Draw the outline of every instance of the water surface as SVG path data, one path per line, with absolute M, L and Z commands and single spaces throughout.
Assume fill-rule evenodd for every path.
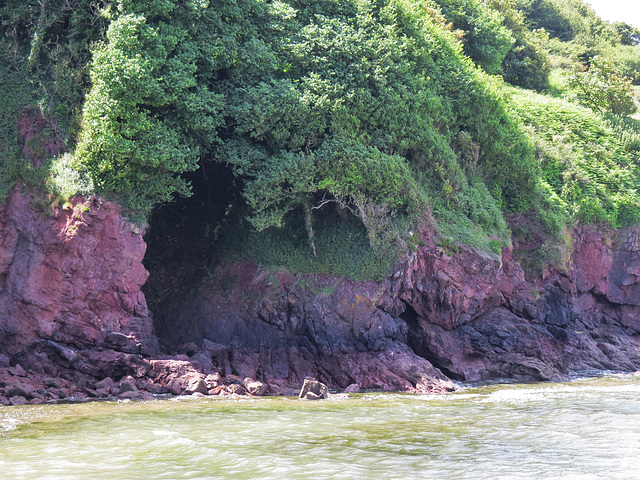
M 214 398 L 158 400 L 143 402 L 7 407 L 0 409 L 0 479 L 41 479 L 378 479 L 442 478 L 453 479 L 640 479 L 640 375 L 613 375 L 561 384 L 494 385 L 438 396 L 399 394 L 359 394 L 348 399 L 310 402 L 289 398 L 265 398 L 229 400 Z

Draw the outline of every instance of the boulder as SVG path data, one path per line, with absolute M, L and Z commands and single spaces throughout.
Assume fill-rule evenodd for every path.
M 124 376 L 119 383 L 119 395 L 127 392 L 137 392 L 138 388 L 136 382 L 134 378 L 130 376 Z
M 315 400 L 324 399 L 328 398 L 329 391 L 327 386 L 313 378 L 307 377 L 304 382 L 299 394 L 299 399 Z
M 225 392 L 231 395 L 247 395 L 247 390 L 242 384 L 234 383 L 233 384 L 226 386 L 224 390 Z
M 36 390 L 32 384 L 23 381 L 19 381 L 14 383 L 6 388 L 5 393 L 7 397 L 11 398 L 15 396 L 18 396 L 27 398 L 31 398 L 33 394 Z
M 253 379 L 249 377 L 244 379 L 244 385 L 248 393 L 254 396 L 262 396 L 266 393 L 267 389 L 267 385 L 262 382 Z
M 197 369 L 188 361 L 168 360 L 151 360 L 152 368 L 151 374 L 154 379 L 154 383 L 168 387 L 171 393 L 178 395 L 190 395 L 196 392 L 207 394 L 208 390 L 207 384 L 205 381 L 206 376 Z
M 361 389 L 359 385 L 360 384 L 355 383 L 351 384 L 344 389 L 344 393 L 358 393 L 362 390 Z
M 108 393 L 111 388 L 115 386 L 115 383 L 113 379 L 109 377 L 108 377 L 96 382 L 95 387 L 96 391 L 100 392 L 104 392 Z
M 219 386 L 224 384 L 224 382 L 220 374 L 216 372 L 210 374 L 205 377 L 205 382 L 209 390 L 213 389 Z

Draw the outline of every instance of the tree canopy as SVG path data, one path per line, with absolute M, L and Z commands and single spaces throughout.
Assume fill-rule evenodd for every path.
M 410 248 L 410 232 L 427 210 L 433 214 L 442 233 L 459 241 L 510 242 L 504 214 L 531 210 L 546 218 L 556 211 L 555 224 L 574 218 L 581 205 L 602 203 L 581 221 L 620 223 L 612 212 L 624 203 L 627 219 L 636 217 L 636 161 L 627 138 L 636 134 L 629 120 L 611 120 L 634 112 L 632 83 L 640 65 L 637 31 L 627 25 L 602 22 L 581 0 L 304 0 L 119 0 L 96 2 L 85 0 L 9 1 L 1 8 L 0 69 L 7 80 L 0 87 L 5 112 L 0 116 L 0 194 L 17 181 L 43 181 L 56 194 L 97 193 L 119 201 L 133 219 L 144 220 L 156 206 L 192 192 L 187 173 L 215 165 L 228 169 L 245 217 L 257 231 L 282 226 L 294 215 L 303 217 L 313 249 L 313 214 L 330 203 L 352 214 L 367 231 L 372 249 L 386 249 L 391 242 Z M 601 176 L 589 174 L 591 186 L 565 195 L 571 177 L 549 175 L 548 168 L 558 171 L 561 154 L 550 150 L 542 127 L 525 111 L 529 108 L 560 115 L 592 117 L 583 109 L 557 110 L 557 104 L 514 92 L 507 83 L 583 104 L 612 124 L 602 135 L 619 136 L 626 182 L 620 192 Z M 55 141 L 64 146 L 57 153 L 30 158 L 15 119 L 23 118 L 31 108 L 39 110 L 45 126 L 32 145 Z M 619 192 L 619 203 L 606 202 L 607 192 Z M 609 161 L 598 154 L 592 160 L 600 166 Z M 572 161 L 574 171 L 587 168 L 583 162 Z M 592 143 L 584 146 L 584 155 L 591 155 Z M 388 219 L 399 218 L 393 229 Z M 590 119 L 579 124 L 589 129 Z

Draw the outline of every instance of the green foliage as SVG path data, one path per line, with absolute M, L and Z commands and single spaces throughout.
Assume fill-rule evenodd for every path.
M 87 97 L 84 108 L 82 137 L 76 152 L 77 159 L 89 170 L 99 192 L 119 199 L 132 214 L 146 215 L 156 203 L 170 201 L 175 193 L 188 195 L 189 187 L 179 174 L 196 168 L 200 153 L 200 144 L 209 144 L 215 140 L 215 129 L 221 123 L 217 112 L 221 109 L 220 97 L 209 90 L 206 85 L 199 85 L 196 76 L 199 47 L 185 27 L 160 21 L 152 26 L 143 15 L 128 12 L 128 8 L 134 9 L 133 4 L 122 2 L 118 17 L 112 21 L 107 32 L 107 42 L 95 51 L 91 68 L 92 88 Z M 148 2 L 149 14 L 169 13 L 175 7 L 171 2 Z M 198 7 L 182 9 L 185 20 L 197 19 Z
M 304 273 L 322 273 L 338 275 L 360 280 L 380 279 L 389 274 L 397 258 L 397 251 L 390 250 L 381 255 L 371 249 L 366 229 L 354 219 L 341 220 L 332 209 L 324 209 L 316 215 L 316 236 L 317 256 L 310 255 L 306 242 L 306 234 L 300 212 L 294 210 L 287 215 L 282 228 L 272 228 L 258 232 L 247 222 L 240 221 L 233 230 L 228 230 L 221 244 L 216 247 L 228 262 L 248 257 L 261 264 L 273 268 L 285 267 L 288 271 Z
M 444 16 L 461 35 L 465 53 L 488 74 L 499 74 L 502 70 L 502 62 L 514 43 L 512 32 L 502 24 L 501 14 L 485 2 L 477 0 L 434 0 L 440 7 Z
M 22 178 L 23 171 L 27 164 L 23 159 L 19 146 L 16 118 L 20 115 L 24 97 L 28 97 L 28 87 L 26 82 L 20 82 L 19 76 L 12 72 L 9 66 L 0 64 L 0 77 L 11 80 L 7 82 L 0 82 L 0 102 L 3 106 L 3 110 L 0 116 L 0 202 L 3 202 L 10 189 Z
M 583 72 L 577 71 L 568 78 L 568 86 L 574 90 L 575 99 L 578 103 L 600 113 L 611 112 L 617 115 L 631 115 L 637 111 L 637 107 L 634 101 L 634 91 L 631 80 L 617 76 L 611 64 L 596 57 L 592 60 L 590 68 Z
M 78 127 L 78 114 L 84 98 L 84 90 L 88 82 L 85 68 L 90 59 L 89 45 L 100 38 L 105 23 L 92 2 L 80 0 L 52 0 L 45 2 L 33 0 L 8 0 L 0 6 L 0 101 L 2 108 L 0 115 L 0 202 L 16 182 L 21 181 L 40 187 L 44 184 L 47 177 L 47 167 L 52 164 L 40 144 L 54 143 L 58 146 L 72 147 Z M 26 139 L 20 136 L 17 127 L 20 122 L 29 121 L 31 116 L 38 116 L 37 122 L 33 122 L 33 130 L 28 132 L 28 145 L 23 145 Z
M 493 252 L 497 255 L 501 255 L 502 249 L 502 244 L 503 243 L 498 240 L 490 240 L 489 242 L 489 246 Z
M 405 242 L 406 232 L 396 232 L 392 242 L 386 225 L 394 213 L 402 217 L 423 211 L 431 187 L 415 180 L 419 174 L 438 179 L 438 169 L 455 161 L 459 147 L 462 166 L 473 171 L 473 187 L 452 170 L 450 179 L 440 179 L 457 189 L 447 207 L 482 223 L 484 228 L 505 232 L 501 213 L 480 177 L 490 178 L 492 187 L 504 182 L 503 198 L 510 205 L 520 205 L 535 173 L 533 158 L 517 126 L 509 121 L 503 107 L 503 87 L 474 69 L 462 54 L 461 45 L 443 24 L 436 9 L 424 9 L 412 1 L 390 1 L 381 6 L 372 2 L 343 2 L 318 14 L 319 3 L 294 4 L 297 10 L 280 6 L 263 25 L 262 32 L 278 32 L 260 44 L 263 57 L 270 60 L 254 83 L 236 80 L 235 70 L 245 72 L 248 67 L 240 62 L 227 72 L 226 90 L 229 133 L 214 150 L 216 158 L 229 164 L 243 183 L 243 196 L 253 211 L 252 222 L 258 229 L 283 225 L 287 213 L 308 202 L 318 208 L 324 204 L 337 204 L 355 215 L 366 226 L 372 248 L 386 252 L 384 244 Z M 473 159 L 457 141 L 459 131 L 465 131 L 477 150 Z M 488 14 L 489 10 L 474 2 L 475 8 Z M 278 49 L 265 49 L 267 45 L 279 45 Z M 279 28 L 266 28 L 270 21 Z
M 133 219 L 144 219 L 155 206 L 191 192 L 185 173 L 222 164 L 230 177 L 215 198 L 230 197 L 215 212 L 237 207 L 245 216 L 223 226 L 242 235 L 240 252 L 270 265 L 282 264 L 292 269 L 380 277 L 401 254 L 418 247 L 412 233 L 431 211 L 444 242 L 465 243 L 496 254 L 510 241 L 503 213 L 530 211 L 556 237 L 574 220 L 623 226 L 639 219 L 636 158 L 640 148 L 640 130 L 632 120 L 619 117 L 632 111 L 631 84 L 623 77 L 638 78 L 637 30 L 601 21 L 581 0 L 455 0 L 239 1 L 118 0 L 108 3 L 82 0 L 8 1 L 0 9 L 0 73 L 10 81 L 0 84 L 3 112 L 0 116 L 0 196 L 20 179 L 42 184 L 58 197 L 95 192 L 120 201 Z M 24 156 L 15 121 L 27 107 L 36 109 L 48 123 L 41 135 L 61 141 L 66 147 L 57 158 L 40 157 L 37 169 Z M 609 116 L 601 117 L 578 106 L 506 87 L 499 74 L 512 84 L 565 96 L 573 91 L 576 99 Z M 571 78 L 562 69 L 572 66 L 582 69 Z M 213 219 L 217 237 L 223 223 Z M 317 256 L 309 255 L 307 241 Z
M 619 41 L 620 36 L 617 30 L 598 17 L 587 3 L 581 0 L 517 0 L 519 7 L 526 17 L 528 25 L 534 29 L 544 29 L 553 37 L 565 42 L 575 40 L 579 43 L 593 42 L 598 36 L 603 41 Z
M 623 22 L 614 22 L 612 26 L 620 36 L 620 43 L 625 46 L 635 46 L 640 44 L 640 30 L 630 25 Z
M 583 223 L 605 223 L 615 227 L 627 225 L 640 220 L 639 200 L 637 193 L 640 183 L 640 171 L 634 160 L 636 156 L 622 140 L 621 132 L 626 131 L 622 119 L 617 124 L 618 132 L 606 125 L 605 120 L 588 109 L 577 106 L 561 100 L 521 91 L 514 91 L 514 112 L 527 127 L 526 131 L 535 147 L 542 166 L 543 176 L 539 192 L 546 205 L 542 205 L 539 211 L 549 231 L 557 233 L 568 219 L 577 216 Z
M 531 30 L 542 29 L 552 38 L 545 45 L 552 56 L 565 67 L 570 66 L 579 66 L 584 69 L 590 66 L 592 59 L 599 56 L 605 59 L 618 76 L 631 78 L 635 82 L 640 82 L 637 74 L 640 63 L 640 49 L 634 48 L 638 39 L 638 30 L 621 22 L 611 24 L 600 19 L 584 0 L 516 0 L 518 9 L 522 12 L 526 23 Z
M 528 89 L 540 91 L 546 89 L 549 85 L 549 78 L 550 69 L 548 57 L 542 46 L 544 36 L 544 32 L 524 32 L 522 36 L 519 36 L 514 46 L 507 54 L 503 62 L 504 77 L 506 81 L 515 86 L 519 86 Z
M 640 49 L 638 46 L 620 45 L 614 45 L 602 49 L 601 56 L 607 62 L 609 66 L 617 76 L 630 79 L 634 85 L 640 85 Z
M 57 158 L 53 159 L 46 180 L 47 189 L 55 195 L 67 200 L 74 195 L 87 195 L 94 192 L 94 186 L 92 180 L 87 173 L 72 154 L 67 153 Z
M 636 118 L 625 116 L 620 116 L 608 113 L 604 115 L 605 123 L 604 121 L 605 126 L 611 129 L 619 139 L 624 149 L 630 151 L 635 158 L 640 157 L 640 121 Z
M 318 151 L 319 167 L 321 178 L 318 187 L 325 190 L 346 204 L 350 201 L 359 202 L 369 201 L 375 204 L 386 205 L 392 209 L 404 207 L 412 200 L 411 195 L 415 189 L 413 178 L 405 159 L 398 155 L 387 155 L 374 147 L 347 140 L 335 139 L 326 141 Z

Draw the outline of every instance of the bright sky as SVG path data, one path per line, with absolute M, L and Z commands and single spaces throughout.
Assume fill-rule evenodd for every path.
M 612 21 L 622 21 L 640 29 L 640 2 L 637 0 L 584 0 L 585 2 L 590 4 L 595 12 L 604 20 Z

